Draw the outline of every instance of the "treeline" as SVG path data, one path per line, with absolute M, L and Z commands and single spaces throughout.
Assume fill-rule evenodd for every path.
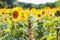
M 0 0 L 0 8 L 5 8 L 3 7 L 8 8 L 12 8 L 18 5 L 18 0 Z
M 60 7 L 60 0 L 58 0 L 54 2 L 50 2 L 43 4 L 34 4 L 30 3 L 18 2 L 21 7 L 26 8 L 31 7 L 29 8 L 34 8 L 39 9 L 47 7 L 55 8 L 56 7 Z
M 29 8 L 27 7 L 39 9 L 47 7 L 51 7 L 52 8 L 56 7 L 56 1 L 55 3 L 51 3 L 41 4 L 33 4 L 29 3 L 19 2 L 19 5 L 24 8 Z
M 45 4 L 34 4 L 30 3 L 18 2 L 18 0 L 0 0 L 0 8 L 6 7 L 7 8 L 12 8 L 18 6 L 19 6 L 25 9 L 26 8 L 31 7 L 29 8 L 34 8 L 39 9 L 47 7 L 55 8 L 56 7 L 60 7 L 60 1 L 59 0 L 55 2 L 49 2 Z

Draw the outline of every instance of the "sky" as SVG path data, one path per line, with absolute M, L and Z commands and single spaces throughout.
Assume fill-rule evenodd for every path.
M 54 2 L 58 0 L 19 0 L 17 1 L 29 3 L 38 4 L 50 2 Z

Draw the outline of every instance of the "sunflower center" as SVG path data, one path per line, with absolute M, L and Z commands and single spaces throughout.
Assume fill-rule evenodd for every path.
M 1 13 L 4 14 L 4 12 Z
M 7 12 L 6 14 L 8 14 Z
M 42 15 L 46 14 L 45 13 L 45 11 L 42 11 Z
M 7 21 L 6 17 L 4 20 Z
M 12 18 L 17 18 L 19 14 L 18 15 L 18 11 L 14 11 L 12 16 L 14 17 Z
M 41 17 L 40 13 L 39 15 L 38 13 L 38 17 Z
M 49 15 L 52 16 L 52 14 Z
M 22 18 L 25 18 L 23 15 Z

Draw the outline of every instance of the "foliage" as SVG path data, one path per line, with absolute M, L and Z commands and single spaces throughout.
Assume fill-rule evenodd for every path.
M 29 8 L 34 8 L 39 9 L 47 7 L 56 8 L 54 7 L 60 7 L 59 5 L 60 3 L 60 1 L 53 2 L 42 4 L 34 4 L 30 3 L 18 2 L 18 0 L 5 0 L 7 1 L 3 0 L 0 0 L 0 2 L 3 2 L 3 4 L 0 4 L 3 6 L 1 7 L 0 8 L 7 6 L 6 8 L 11 8 L 19 6 L 25 9 L 26 8 L 31 7 Z
M 60 25 L 60 16 L 56 16 L 55 14 L 58 9 L 59 11 L 59 8 L 55 8 L 51 9 L 52 8 L 46 9 L 48 8 L 40 9 L 39 10 L 35 8 L 29 9 L 31 8 L 25 9 L 20 8 L 22 7 L 17 7 L 10 9 L 5 9 L 7 8 L 0 9 L 1 10 L 3 11 L 0 11 L 0 39 L 3 40 L 1 39 L 8 40 L 31 40 L 29 38 L 30 36 L 28 35 L 31 35 L 32 36 L 33 34 L 33 39 L 38 40 L 56 40 L 56 34 L 57 36 L 56 31 L 56 27 L 59 27 Z M 31 34 L 29 34 L 30 32 Z M 48 10 L 48 11 L 47 12 L 47 10 Z M 54 12 L 54 10 L 55 10 L 55 11 Z
M 54 3 L 38 4 L 40 5 L 27 3 L 22 2 L 24 3 L 20 2 L 17 2 L 17 0 L 6 0 L 8 1 L 1 0 L 0 3 L 1 6 L 0 7 L 1 7 L 0 12 L 0 40 L 31 40 L 29 39 L 34 40 L 56 40 L 56 34 L 57 36 L 56 32 L 56 28 L 59 27 L 60 27 L 60 8 L 55 5 L 59 5 L 58 1 L 57 1 Z M 21 7 L 16 7 L 18 3 L 19 3 L 19 6 Z M 59 35 L 58 38 L 60 40 L 59 37 L 60 39 L 60 34 L 57 35 Z M 15 4 L 16 2 L 16 6 Z

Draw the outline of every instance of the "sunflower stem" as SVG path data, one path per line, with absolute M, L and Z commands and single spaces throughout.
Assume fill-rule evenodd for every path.
M 33 40 L 33 35 L 32 30 L 31 21 L 29 20 L 28 28 L 29 32 L 29 40 Z

